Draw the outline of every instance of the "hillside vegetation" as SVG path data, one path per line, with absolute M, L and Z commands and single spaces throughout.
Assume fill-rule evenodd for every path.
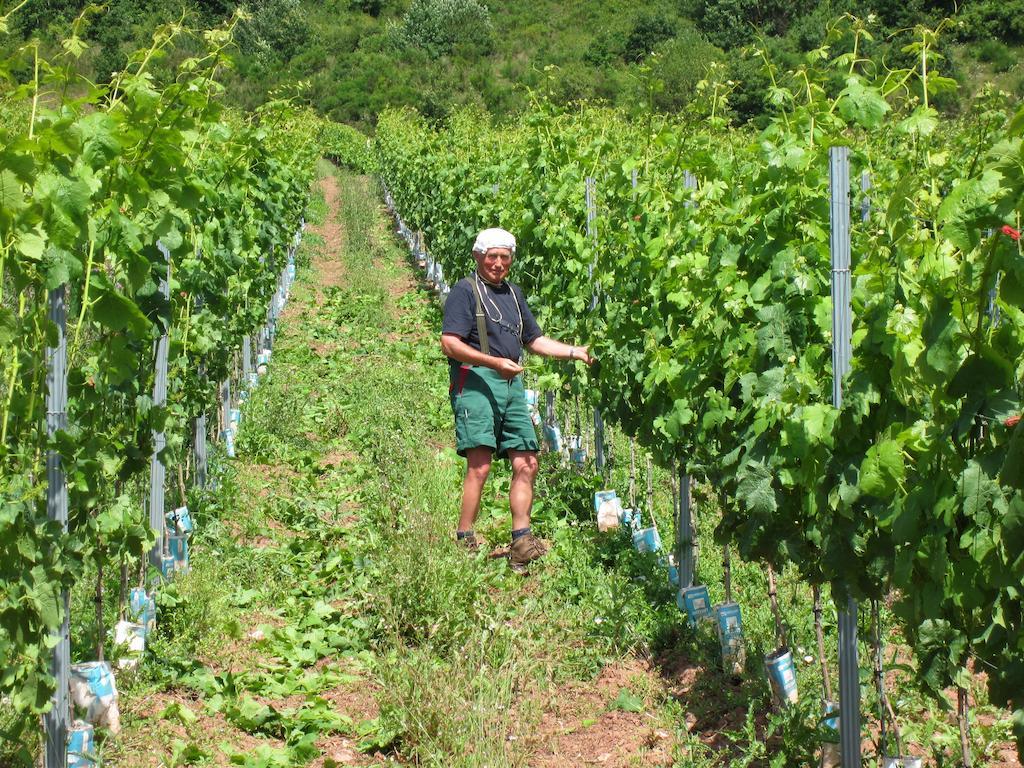
M 513 2 L 509 0 L 268 0 L 248 5 L 249 17 L 239 31 L 236 71 L 228 80 L 228 100 L 246 108 L 264 102 L 274 89 L 296 90 L 315 108 L 335 120 L 370 128 L 386 106 L 412 106 L 431 119 L 443 118 L 456 106 L 476 105 L 498 116 L 518 113 L 538 90 L 557 102 L 597 99 L 628 108 L 649 107 L 666 113 L 684 109 L 711 68 L 719 68 L 717 80 L 734 84 L 728 103 L 737 121 L 758 120 L 766 113 L 769 88 L 760 57 L 747 51 L 751 43 L 761 41 L 774 60 L 785 68 L 798 66 L 802 55 L 821 46 L 831 20 L 847 12 L 873 20 L 874 37 L 862 53 L 891 66 L 906 65 L 904 47 L 917 24 L 937 25 L 944 18 L 952 19 L 943 36 L 944 72 L 963 84 L 940 98 L 939 107 L 956 112 L 983 83 L 993 80 L 1016 99 L 1024 93 L 1024 75 L 1017 47 L 1024 43 L 1024 0 L 976 0 L 965 7 L 954 0 L 795 0 L 657 0 L 641 3 L 607 0 Z M 88 57 L 96 81 L 106 81 L 158 24 L 185 21 L 201 25 L 215 24 L 240 5 L 228 0 L 111 0 L 84 25 L 83 37 L 91 46 Z M 82 0 L 28 0 L 11 15 L 9 48 L 26 39 L 56 37 L 88 5 Z M 32 64 L 26 59 L 22 76 L 26 78 Z

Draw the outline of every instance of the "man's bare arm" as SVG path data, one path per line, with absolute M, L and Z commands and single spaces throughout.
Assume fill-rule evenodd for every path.
M 591 365 L 595 360 L 589 355 L 588 347 L 569 345 L 545 336 L 540 336 L 526 345 L 527 349 L 532 353 L 547 357 L 566 360 L 572 359 L 579 360 Z

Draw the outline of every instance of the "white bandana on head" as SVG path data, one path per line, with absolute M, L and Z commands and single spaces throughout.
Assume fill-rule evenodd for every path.
M 508 248 L 514 255 L 516 248 L 516 240 L 514 236 L 506 230 L 499 228 L 489 228 L 481 231 L 477 236 L 472 249 L 475 253 L 484 253 L 493 248 Z

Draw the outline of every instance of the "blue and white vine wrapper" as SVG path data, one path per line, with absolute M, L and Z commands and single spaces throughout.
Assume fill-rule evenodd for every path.
M 95 752 L 95 746 L 94 727 L 89 723 L 82 720 L 75 720 L 69 728 L 68 733 L 67 756 L 67 768 L 94 768 L 97 764 Z
M 121 729 L 116 686 L 113 673 L 108 663 L 96 661 L 71 665 L 70 678 L 70 687 L 74 705 L 85 712 L 85 719 L 95 726 L 106 727 L 116 736 Z
M 622 516 L 622 504 L 614 489 L 595 492 L 593 501 L 597 524 L 599 531 L 607 531 L 619 527 Z

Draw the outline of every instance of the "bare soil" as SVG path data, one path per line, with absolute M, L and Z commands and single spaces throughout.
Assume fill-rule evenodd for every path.
M 574 681 L 560 685 L 552 691 L 536 694 L 534 702 L 541 710 L 539 722 L 526 725 L 520 738 L 532 753 L 527 764 L 541 768 L 557 768 L 586 765 L 617 767 L 636 766 L 667 766 L 673 764 L 672 753 L 676 738 L 667 730 L 661 727 L 651 711 L 633 712 L 622 711 L 612 706 L 623 689 L 633 692 L 654 691 L 658 696 L 665 691 L 655 671 L 643 661 L 633 659 L 606 666 L 595 681 L 586 682 Z
M 284 622 L 275 614 L 263 611 L 253 611 L 241 619 L 242 632 L 238 638 L 228 638 L 215 654 L 200 657 L 196 660 L 218 674 L 228 672 L 236 674 L 249 671 L 256 671 L 273 662 L 273 656 L 257 645 L 266 633 L 265 626 L 276 628 L 284 626 Z
M 310 231 L 323 240 L 323 247 L 312 249 L 311 265 L 317 276 L 314 286 L 317 307 L 324 305 L 324 288 L 340 286 L 344 282 L 345 272 L 343 263 L 337 256 L 345 246 L 346 235 L 338 216 L 339 183 L 335 175 L 328 175 L 318 182 L 325 199 L 327 214 L 321 224 L 310 226 Z M 330 355 L 338 346 L 330 342 L 312 341 L 311 346 L 315 354 L 322 356 Z M 282 313 L 282 320 L 294 320 L 302 310 L 298 302 L 288 302 Z
M 339 221 L 338 212 L 338 180 L 333 174 L 320 181 L 328 212 L 323 223 L 312 228 L 313 232 L 320 236 L 324 242 L 323 252 L 313 259 L 313 265 L 318 277 L 318 285 L 324 287 L 339 286 L 343 283 L 345 274 L 343 263 L 337 256 L 345 248 L 346 234 Z

